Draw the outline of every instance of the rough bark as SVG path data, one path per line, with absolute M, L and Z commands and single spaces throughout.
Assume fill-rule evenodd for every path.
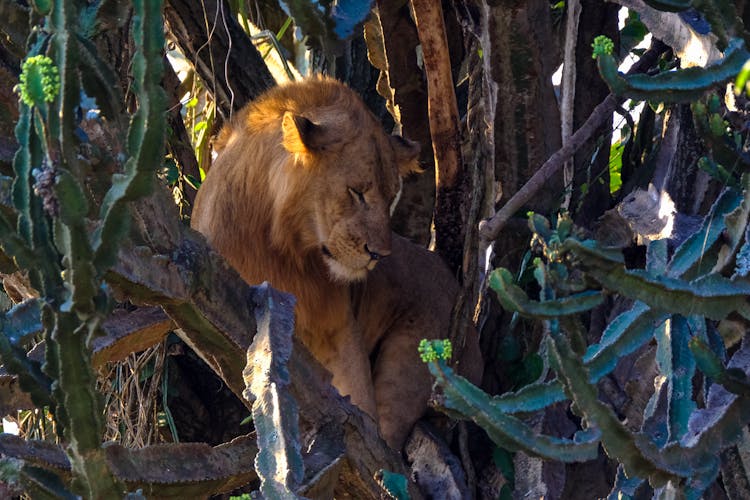
M 530 2 L 505 1 L 489 7 L 489 25 L 492 56 L 493 79 L 498 83 L 498 111 L 495 122 L 496 166 L 498 179 L 502 185 L 501 203 L 511 197 L 536 171 L 549 156 L 560 147 L 560 118 L 551 78 L 557 66 L 557 55 L 550 48 L 556 46 L 553 34 L 548 1 L 534 0 Z M 552 179 L 527 206 L 544 214 L 558 202 L 562 191 L 560 179 Z
M 499 186 L 497 204 L 502 207 L 561 145 L 559 110 L 551 78 L 560 61 L 555 49 L 559 45 L 554 37 L 549 2 L 542 0 L 533 0 L 526 2 L 509 0 L 487 5 L 487 11 L 492 77 L 498 86 L 498 102 L 494 125 L 495 159 L 495 176 Z M 548 213 L 558 206 L 562 198 L 562 172 L 549 176 L 534 197 L 524 201 L 514 212 L 520 209 Z M 510 234 L 497 240 L 495 244 L 495 254 L 507 257 L 511 268 L 515 268 L 525 247 L 518 249 L 518 235 Z

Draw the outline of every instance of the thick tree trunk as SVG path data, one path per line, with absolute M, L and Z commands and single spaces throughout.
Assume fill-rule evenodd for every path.
M 527 2 L 507 1 L 490 4 L 485 8 L 488 21 L 492 78 L 499 88 L 494 126 L 495 158 L 495 175 L 498 182 L 498 206 L 502 207 L 561 145 L 560 117 L 551 77 L 559 64 L 559 56 L 555 49 L 558 45 L 553 32 L 549 3 L 545 0 L 532 0 Z M 502 265 L 514 269 L 527 248 L 524 220 L 515 230 L 511 224 L 508 231 L 495 242 L 496 255 L 502 258 Z M 546 214 L 558 206 L 562 198 L 562 172 L 549 179 L 545 184 L 523 208 Z
M 233 111 L 240 109 L 244 104 L 256 97 L 265 90 L 276 84 L 261 56 L 232 14 L 225 0 L 208 0 L 198 3 L 182 0 L 169 0 L 165 6 L 164 14 L 170 33 L 216 100 L 217 107 L 224 119 L 228 119 Z

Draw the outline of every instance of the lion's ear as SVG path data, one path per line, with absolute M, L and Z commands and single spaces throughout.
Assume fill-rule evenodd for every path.
M 302 116 L 294 114 L 290 112 L 286 112 L 283 117 L 282 125 L 283 137 L 283 145 L 290 153 L 308 153 L 318 151 L 325 147 L 325 135 L 323 127 Z
M 409 140 L 399 136 L 390 136 L 391 143 L 395 153 L 396 161 L 398 165 L 400 175 L 405 176 L 411 173 L 419 173 L 424 172 L 417 161 L 421 149 L 419 143 Z

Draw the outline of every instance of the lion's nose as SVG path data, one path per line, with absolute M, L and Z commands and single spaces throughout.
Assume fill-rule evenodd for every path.
M 364 247 L 365 252 L 369 254 L 371 259 L 375 261 L 379 260 L 384 257 L 390 255 L 390 250 L 386 250 L 382 249 L 377 251 L 372 251 L 366 243 Z

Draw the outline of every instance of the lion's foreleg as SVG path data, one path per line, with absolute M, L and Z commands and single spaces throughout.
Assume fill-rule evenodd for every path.
M 395 449 L 400 449 L 416 421 L 424 414 L 430 396 L 432 381 L 427 367 L 419 358 L 417 349 L 420 339 L 425 336 L 420 329 L 411 328 L 407 326 L 398 326 L 387 334 L 381 345 L 374 367 L 373 382 L 381 432 L 387 443 Z
M 348 326 L 325 333 L 326 339 L 320 339 L 309 347 L 312 353 L 325 368 L 332 373 L 333 377 L 332 383 L 343 396 L 350 396 L 351 401 L 377 421 L 378 416 L 375 401 L 375 395 L 371 377 L 370 359 L 363 345 L 360 332 L 355 327 Z

